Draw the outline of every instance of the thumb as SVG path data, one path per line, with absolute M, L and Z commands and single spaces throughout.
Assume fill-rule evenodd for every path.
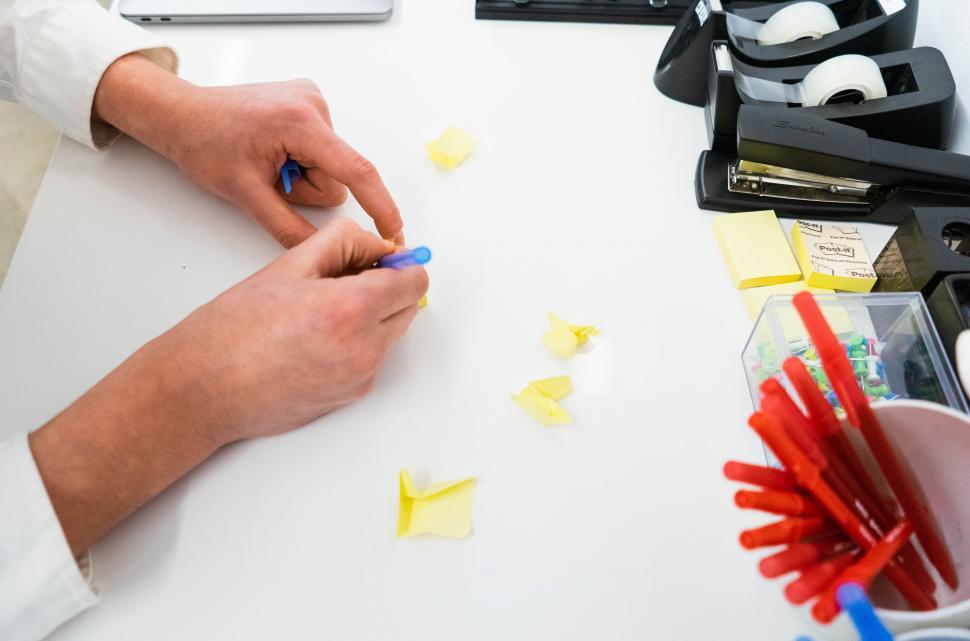
M 239 206 L 252 216 L 281 245 L 286 248 L 294 247 L 314 234 L 317 230 L 309 221 L 292 209 L 290 205 L 274 188 L 259 181 L 254 181 L 250 189 L 239 195 Z
M 362 229 L 359 225 L 350 219 L 338 218 L 326 225 L 297 247 L 292 250 L 295 262 L 301 265 L 308 273 L 324 277 L 336 277 L 351 271 L 358 271 L 371 266 L 381 258 L 394 250 L 394 244 Z

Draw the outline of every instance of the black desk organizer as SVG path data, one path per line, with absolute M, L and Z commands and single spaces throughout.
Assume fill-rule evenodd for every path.
M 918 0 L 907 0 L 905 8 L 889 16 L 885 15 L 878 0 L 818 0 L 831 8 L 842 28 L 819 39 L 764 46 L 750 39 L 736 37 L 728 32 L 726 11 L 754 21 L 765 21 L 779 9 L 779 2 L 733 2 L 729 0 L 695 0 L 690 9 L 683 14 L 661 55 L 654 77 L 655 84 L 662 93 L 675 100 L 703 107 L 706 96 L 705 87 L 712 43 L 716 40 L 728 40 L 732 55 L 744 62 L 759 67 L 785 67 L 819 63 L 837 55 L 850 54 L 872 55 L 908 49 L 913 45 L 918 18 Z
M 955 349 L 958 336 L 964 331 L 970 329 L 970 273 L 966 274 L 955 274 L 945 277 L 927 299 L 927 305 L 936 326 L 942 342 L 952 363 L 956 363 Z
M 754 67 L 728 55 L 727 41 L 716 41 L 712 47 L 705 106 L 705 113 L 711 149 L 717 151 L 734 151 L 737 145 L 737 116 L 742 104 L 770 106 L 792 114 L 801 113 L 848 125 L 866 131 L 871 137 L 925 147 L 944 149 L 948 147 L 953 130 L 956 104 L 956 86 L 946 58 L 935 48 L 925 47 L 872 56 L 880 69 L 888 90 L 888 97 L 864 102 L 852 102 L 853 96 L 846 96 L 847 101 L 812 107 L 760 101 L 742 93 L 735 84 L 736 74 L 782 84 L 794 84 L 802 81 L 815 65 L 772 68 Z M 728 68 L 722 69 L 719 60 L 724 60 Z
M 903 221 L 873 265 L 878 278 L 872 292 L 895 292 L 918 291 L 928 298 L 946 277 L 953 274 L 970 273 L 970 208 L 914 208 L 910 215 Z
M 542 21 L 608 23 L 674 25 L 685 11 L 694 0 L 476 0 L 475 17 L 479 19 Z

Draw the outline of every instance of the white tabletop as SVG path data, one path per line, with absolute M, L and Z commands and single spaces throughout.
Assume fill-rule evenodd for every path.
M 289 435 L 228 447 L 97 544 L 92 554 L 103 603 L 54 633 L 56 639 L 332 639 L 336 640 L 655 639 L 788 640 L 806 628 L 781 597 L 781 586 L 757 577 L 755 555 L 739 550 L 737 531 L 763 519 L 739 514 L 719 470 L 728 458 L 762 461 L 761 446 L 743 425 L 751 408 L 739 357 L 751 324 L 727 276 L 711 230 L 711 213 L 697 210 L 692 186 L 695 161 L 706 141 L 702 112 L 663 98 L 651 84 L 653 66 L 670 30 L 658 27 L 474 21 L 472 0 L 399 1 L 394 17 L 385 24 L 156 28 L 181 52 L 183 76 L 200 84 L 226 84 L 304 76 L 317 81 L 331 104 L 337 129 L 380 168 L 405 215 L 409 240 L 433 248 L 431 302 L 389 359 L 370 398 Z M 194 187 L 166 162 L 129 140 L 100 155 L 65 139 L 55 155 L 0 297 L 0 435 L 41 425 L 147 340 L 281 253 L 273 241 L 244 215 Z M 468 540 L 395 539 L 398 469 L 408 465 L 419 483 L 476 475 L 474 532 Z M 576 419 L 573 426 L 543 429 L 509 400 L 529 379 L 572 373 L 577 391 L 563 403 Z M 944 47 L 963 87 L 970 87 L 963 38 L 970 15 L 963 2 L 924 2 L 920 42 Z M 565 362 L 547 353 L 540 342 L 548 309 L 603 330 L 588 352 Z M 454 123 L 481 140 L 476 153 L 453 174 L 438 170 L 424 157 L 423 144 Z M 870 250 L 877 254 L 890 231 L 869 229 Z M 362 219 L 358 206 L 348 203 L 338 213 Z

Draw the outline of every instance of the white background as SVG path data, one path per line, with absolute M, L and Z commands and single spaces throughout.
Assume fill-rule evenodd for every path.
M 180 51 L 183 76 L 199 84 L 228 84 L 305 76 L 317 81 L 330 102 L 338 131 L 380 168 L 405 215 L 409 240 L 433 248 L 431 303 L 389 359 L 371 398 L 290 435 L 232 446 L 180 482 L 94 547 L 95 573 L 105 602 L 55 633 L 56 639 L 303 639 L 433 641 L 516 639 L 786 640 L 806 627 L 781 598 L 781 586 L 758 578 L 755 555 L 739 550 L 737 531 L 762 519 L 737 513 L 719 469 L 728 458 L 762 461 L 760 446 L 743 424 L 751 408 L 739 357 L 751 325 L 724 267 L 711 230 L 711 213 L 697 210 L 692 186 L 695 161 L 707 142 L 701 110 L 663 99 L 650 80 L 669 27 L 474 21 L 472 0 L 400 0 L 390 23 L 365 25 L 157 27 Z M 281 253 L 275 243 L 243 215 L 191 185 L 168 163 L 128 140 L 102 155 L 62 141 L 0 296 L 0 434 L 39 426 L 151 337 Z M 398 469 L 408 465 L 419 483 L 478 476 L 473 534 L 468 540 L 394 539 Z M 963 90 L 970 86 L 966 49 L 970 8 L 958 0 L 923 0 L 919 43 L 943 47 Z M 577 392 L 564 401 L 576 424 L 543 429 L 509 400 L 529 379 L 572 373 Z M 548 310 L 602 329 L 589 351 L 563 363 L 545 351 L 540 340 Z M 452 123 L 481 140 L 475 154 L 453 174 L 438 170 L 424 156 L 423 145 Z M 877 254 L 889 231 L 869 229 L 870 251 Z M 355 204 L 338 212 L 363 220 Z M 959 148 L 970 150 L 965 128 Z

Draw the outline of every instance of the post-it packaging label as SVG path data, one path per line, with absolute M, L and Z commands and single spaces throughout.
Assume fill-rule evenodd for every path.
M 792 230 L 792 239 L 798 261 L 806 281 L 810 286 L 850 292 L 869 293 L 877 279 L 860 230 L 854 226 L 838 224 L 825 224 L 797 221 Z

